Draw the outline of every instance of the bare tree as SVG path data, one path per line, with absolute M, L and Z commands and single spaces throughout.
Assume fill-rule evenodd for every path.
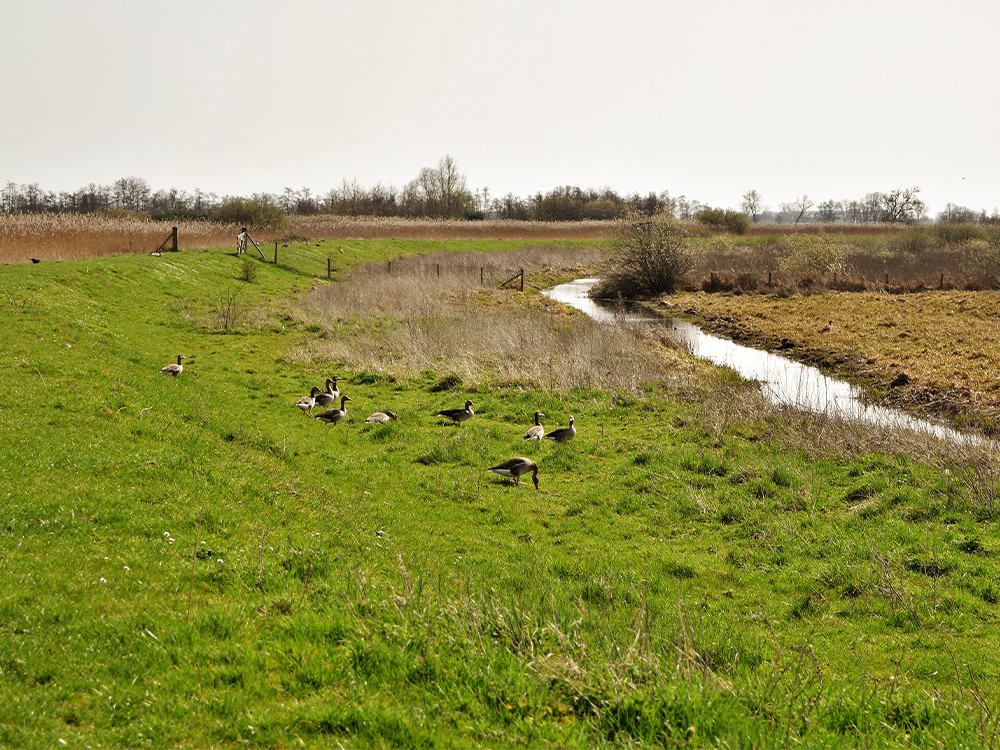
M 817 207 L 817 219 L 822 222 L 832 223 L 836 221 L 840 213 L 841 203 L 831 199 L 820 203 Z
M 745 214 L 755 223 L 757 222 L 764 209 L 761 195 L 754 188 L 744 193 L 742 197 L 742 207 Z
M 881 196 L 882 221 L 893 223 L 903 222 L 908 223 L 919 221 L 926 209 L 925 203 L 916 196 L 921 188 L 914 187 L 906 189 L 898 188 Z
M 116 206 L 123 209 L 138 212 L 145 211 L 151 195 L 151 190 L 147 181 L 137 177 L 126 177 L 116 181 L 113 186 L 113 201 Z
M 455 160 L 449 154 L 440 159 L 436 168 L 422 168 L 416 179 L 407 185 L 404 195 L 418 203 L 422 213 L 429 216 L 448 217 L 460 216 L 473 206 L 473 197 L 467 189 L 465 177 L 459 173 Z
M 794 224 L 798 224 L 805 216 L 810 209 L 816 204 L 805 193 L 790 204 L 796 213 L 796 217 L 794 220 Z

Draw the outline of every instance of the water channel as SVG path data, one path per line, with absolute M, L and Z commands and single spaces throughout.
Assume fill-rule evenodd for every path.
M 629 306 L 623 311 L 614 306 L 608 306 L 589 298 L 589 291 L 599 279 L 586 278 L 553 287 L 542 292 L 551 298 L 581 310 L 598 321 L 612 322 L 624 315 L 626 322 L 661 325 L 673 330 L 674 334 L 694 356 L 731 369 L 745 379 L 758 382 L 764 396 L 774 403 L 842 419 L 859 420 L 885 427 L 909 429 L 957 442 L 981 442 L 982 438 L 960 432 L 941 424 L 909 415 L 904 412 L 866 403 L 861 390 L 847 382 L 828 377 L 818 369 L 775 354 L 752 348 L 706 333 L 690 322 L 662 315 L 641 306 Z

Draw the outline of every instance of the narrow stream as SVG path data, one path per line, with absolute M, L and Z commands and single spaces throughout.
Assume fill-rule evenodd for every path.
M 825 376 L 818 368 L 802 364 L 782 356 L 749 347 L 706 333 L 688 321 L 661 315 L 640 306 L 629 306 L 624 311 L 625 321 L 660 325 L 670 328 L 693 355 L 718 365 L 730 368 L 746 379 L 758 382 L 764 395 L 774 403 L 843 419 L 859 420 L 886 427 L 903 428 L 929 433 L 937 437 L 958 442 L 981 442 L 981 438 L 963 433 L 938 423 L 914 417 L 898 410 L 866 404 L 860 389 L 846 382 Z M 551 298 L 579 309 L 598 321 L 613 322 L 623 313 L 614 306 L 603 305 L 587 296 L 598 279 L 579 279 L 572 282 L 555 286 L 542 292 Z

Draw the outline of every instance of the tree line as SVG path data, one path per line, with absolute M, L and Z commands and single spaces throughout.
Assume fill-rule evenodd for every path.
M 749 190 L 742 196 L 741 211 L 716 208 L 682 195 L 673 197 L 668 191 L 623 195 L 608 188 L 597 190 L 566 185 L 525 197 L 512 194 L 493 196 L 488 187 L 470 190 L 453 157 L 445 155 L 434 167 L 425 167 L 403 188 L 379 183 L 370 188 L 348 180 L 322 194 L 310 190 L 285 188 L 281 194 L 255 193 L 250 196 L 221 196 L 195 189 L 192 193 L 174 188 L 154 191 L 142 177 L 124 177 L 109 185 L 91 184 L 71 192 L 44 191 L 39 185 L 8 182 L 0 192 L 0 213 L 73 213 L 122 212 L 160 219 L 200 218 L 251 223 L 250 216 L 265 215 L 271 221 L 280 216 L 327 213 L 336 215 L 423 218 L 496 219 L 541 221 L 612 220 L 633 211 L 650 216 L 665 212 L 680 220 L 697 220 L 740 233 L 751 223 L 766 222 L 799 224 L 804 222 L 885 223 L 913 223 L 931 220 L 917 188 L 901 188 L 885 192 L 872 192 L 859 199 L 815 201 L 805 194 L 772 210 L 757 190 Z M 989 223 L 1000 221 L 996 210 L 990 214 L 949 203 L 937 217 L 938 222 Z

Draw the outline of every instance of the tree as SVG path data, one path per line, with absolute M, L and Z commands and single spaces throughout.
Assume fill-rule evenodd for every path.
M 752 222 L 756 223 L 764 209 L 761 195 L 754 188 L 744 193 L 742 197 L 742 207 L 745 214 L 749 217 Z
M 457 164 L 450 154 L 442 157 L 435 168 L 424 167 L 415 179 L 408 184 L 403 195 L 416 204 L 412 207 L 425 216 L 450 218 L 461 216 L 472 209 L 474 204 L 473 197 L 466 187 L 466 178 L 458 172 Z
M 790 204 L 792 208 L 796 213 L 794 224 L 798 224 L 805 216 L 808 211 L 816 204 L 805 193 Z
M 940 223 L 973 223 L 977 221 L 978 217 L 977 213 L 972 209 L 949 202 L 945 207 L 943 211 L 939 213 L 937 218 Z
M 817 207 L 817 219 L 822 222 L 832 223 L 836 221 L 840 212 L 841 202 L 830 199 L 821 203 Z
M 116 207 L 129 211 L 141 212 L 146 210 L 151 194 L 150 186 L 146 180 L 136 177 L 125 177 L 116 181 L 113 186 L 113 200 Z
M 921 188 L 913 187 L 906 189 L 899 188 L 881 196 L 882 221 L 890 223 L 912 223 L 920 220 L 926 209 L 925 203 L 916 196 Z
M 611 258 L 605 269 L 603 281 L 592 290 L 592 296 L 603 298 L 648 298 L 675 291 L 683 275 L 691 269 L 692 257 L 686 242 L 686 233 L 668 212 L 660 212 L 651 217 L 631 210 L 617 222 L 610 242 Z

